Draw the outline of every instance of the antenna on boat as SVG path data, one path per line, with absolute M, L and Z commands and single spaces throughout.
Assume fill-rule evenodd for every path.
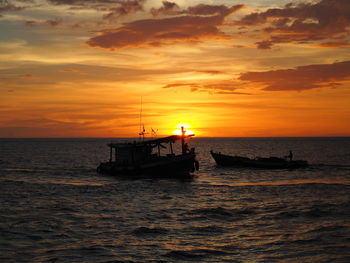
M 142 99 L 142 95 L 141 98 L 140 113 L 139 133 L 139 138 L 140 142 L 142 137 L 142 141 L 144 141 L 145 130 L 144 125 L 142 122 L 142 108 L 143 110 L 142 105 L 143 107 Z
M 154 130 L 151 126 L 151 129 L 152 137 L 157 137 L 157 133 L 158 129 Z

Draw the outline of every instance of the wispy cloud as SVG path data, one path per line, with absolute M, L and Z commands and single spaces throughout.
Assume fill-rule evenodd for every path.
M 164 86 L 162 88 L 166 89 L 171 88 L 180 88 L 178 87 L 185 88 L 189 88 L 193 92 L 206 92 L 212 94 L 229 94 L 250 95 L 248 94 L 250 93 L 238 91 L 242 88 L 241 83 L 233 80 L 220 80 L 222 81 L 208 82 L 183 82 L 171 83 Z

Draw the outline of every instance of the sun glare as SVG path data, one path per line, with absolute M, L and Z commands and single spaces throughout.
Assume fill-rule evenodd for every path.
M 176 127 L 178 128 L 172 132 L 174 133 L 172 134 L 178 135 L 182 135 L 181 128 L 182 127 L 184 127 L 185 133 L 187 135 L 194 134 L 194 132 L 192 130 L 188 129 L 192 127 L 188 124 L 184 123 L 180 124 L 179 123 Z

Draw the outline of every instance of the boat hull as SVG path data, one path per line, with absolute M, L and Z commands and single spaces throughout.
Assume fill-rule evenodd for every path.
M 102 174 L 107 174 L 117 176 L 125 176 L 129 177 L 146 175 L 149 176 L 164 177 L 185 176 L 195 171 L 196 167 L 198 171 L 198 163 L 195 158 L 195 154 L 187 154 L 183 155 L 171 156 L 166 156 L 158 158 L 152 161 L 141 164 L 135 165 L 120 165 L 115 162 L 106 162 L 102 163 L 98 166 L 97 171 Z
M 255 168 L 266 169 L 292 169 L 308 167 L 308 162 L 303 160 L 290 161 L 280 158 L 275 157 L 265 158 L 261 158 L 251 159 L 246 157 L 236 156 L 225 155 L 220 153 L 216 153 L 211 151 L 211 155 L 218 165 L 222 166 L 239 167 Z

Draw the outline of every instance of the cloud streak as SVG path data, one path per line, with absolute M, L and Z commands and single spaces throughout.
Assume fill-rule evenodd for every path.
M 231 80 L 227 80 L 229 81 L 218 81 L 214 83 L 189 82 L 173 83 L 168 84 L 162 87 L 165 89 L 182 87 L 180 88 L 191 88 L 189 89 L 193 92 L 207 92 L 211 94 L 230 94 L 249 95 L 249 93 L 241 92 L 236 90 L 242 89 L 240 84 L 242 83 L 237 83 Z
M 48 2 L 49 2 L 56 5 L 83 5 L 92 3 L 99 4 L 107 4 L 119 2 L 120 1 L 106 0 L 48 0 Z
M 326 87 L 333 88 L 340 86 L 344 82 L 350 82 L 350 61 L 344 61 L 331 64 L 324 64 L 301 66 L 294 69 L 275 70 L 263 72 L 247 72 L 240 75 L 240 80 L 259 83 L 265 86 L 262 90 L 271 91 L 282 91 L 291 90 L 300 91 Z
M 56 18 L 54 19 L 50 19 L 43 21 L 37 21 L 29 20 L 25 21 L 25 25 L 28 26 L 48 26 L 55 27 L 61 24 L 62 24 L 63 20 L 60 18 Z

